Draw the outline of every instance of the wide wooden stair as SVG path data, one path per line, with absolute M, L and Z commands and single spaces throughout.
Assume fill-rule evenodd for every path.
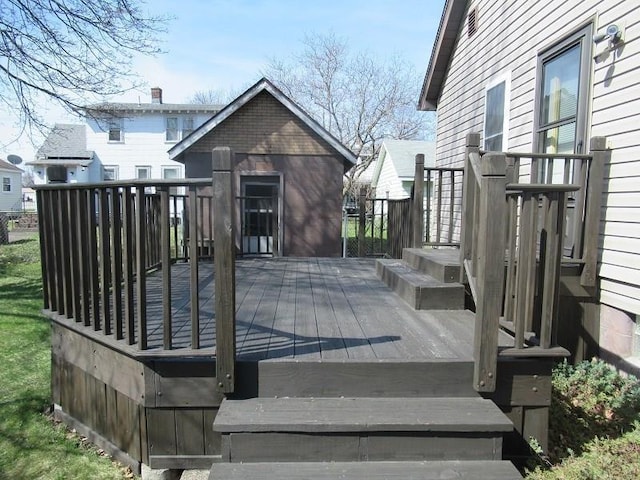
M 473 361 L 435 361 L 410 364 L 345 362 L 328 365 L 323 362 L 312 364 L 299 363 L 299 372 L 284 363 L 280 372 L 278 363 L 267 364 L 261 374 L 270 377 L 258 398 L 223 401 L 214 423 L 214 429 L 222 434 L 222 463 L 213 464 L 209 480 L 334 479 L 387 479 L 420 480 L 449 478 L 472 479 L 517 479 L 522 477 L 511 463 L 503 460 L 503 436 L 513 433 L 514 425 L 492 401 L 481 397 L 472 388 Z M 430 255 L 428 251 L 407 249 L 402 260 L 378 260 L 377 274 L 415 309 L 461 310 L 455 314 L 464 314 L 464 288 L 456 282 L 459 272 L 454 251 Z M 417 379 L 409 386 L 403 379 Z

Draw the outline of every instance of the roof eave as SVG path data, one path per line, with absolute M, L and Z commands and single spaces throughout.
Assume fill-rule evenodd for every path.
M 446 74 L 460 28 L 462 22 L 467 8 L 468 0 L 447 0 L 444 7 L 437 34 L 419 100 L 418 105 L 418 109 L 424 111 L 433 111 L 437 109 L 437 103 Z

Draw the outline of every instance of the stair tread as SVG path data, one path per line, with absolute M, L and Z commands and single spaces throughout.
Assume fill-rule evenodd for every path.
M 460 249 L 446 249 L 428 250 L 416 248 L 407 248 L 402 252 L 407 252 L 414 255 L 423 257 L 441 265 L 447 266 L 460 267 Z
M 379 259 L 378 262 L 387 268 L 417 288 L 445 288 L 452 289 L 461 288 L 461 284 L 457 283 L 445 283 L 428 274 L 420 272 L 414 269 L 405 262 L 401 260 L 393 259 Z
M 462 479 L 513 480 L 522 478 L 515 467 L 508 461 L 453 461 L 391 461 L 369 462 L 332 462 L 226 463 L 214 464 L 210 473 L 209 480 L 239 480 L 243 479 L 262 480 L 291 480 L 303 478 L 310 480 L 347 479 L 384 479 L 413 480 Z
M 504 432 L 513 430 L 513 424 L 492 401 L 477 397 L 439 398 L 254 398 L 246 400 L 224 400 L 214 422 L 214 429 L 222 433 L 286 431 L 311 433 L 330 432 L 470 432 Z

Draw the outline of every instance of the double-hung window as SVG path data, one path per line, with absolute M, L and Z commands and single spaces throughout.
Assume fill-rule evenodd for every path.
M 592 54 L 592 26 L 588 25 L 540 54 L 538 58 L 537 85 L 536 137 L 535 142 L 537 151 L 548 153 L 584 153 L 586 149 L 588 102 Z
M 189 134 L 193 132 L 194 128 L 194 117 L 190 116 L 186 117 L 184 117 L 182 121 L 182 139 L 186 138 Z
M 118 166 L 110 165 L 109 166 L 105 165 L 103 168 L 103 180 L 106 181 L 114 181 L 119 179 L 119 171 Z
M 510 82 L 510 75 L 506 74 L 495 78 L 489 82 L 485 90 L 485 100 L 484 139 L 484 149 L 488 151 L 506 151 L 507 143 Z
M 122 123 L 123 123 L 121 118 L 112 118 L 108 120 L 108 142 L 123 142 L 123 131 Z
M 11 192 L 11 178 L 9 177 L 3 177 L 2 180 L 2 191 L 5 192 Z
M 178 142 L 178 117 L 166 117 L 166 135 L 165 140 L 168 142 Z

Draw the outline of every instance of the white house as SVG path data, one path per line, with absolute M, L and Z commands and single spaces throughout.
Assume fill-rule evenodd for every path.
M 107 180 L 184 178 L 184 168 L 182 164 L 169 159 L 167 151 L 210 118 L 221 109 L 221 105 L 179 104 L 164 103 L 161 88 L 151 88 L 151 103 L 105 103 L 86 106 L 86 125 L 56 125 L 38 152 L 36 159 L 28 164 L 34 169 L 36 183 L 61 182 L 90 182 Z
M 1 182 L 0 189 L 0 212 L 22 211 L 22 198 L 21 194 L 22 182 L 22 170 L 14 165 L 4 160 L 0 159 L 0 178 Z
M 415 175 L 415 158 L 417 154 L 425 154 L 425 167 L 435 167 L 435 144 L 429 141 L 384 139 L 379 153 L 372 176 L 371 185 L 375 192 L 375 198 L 402 199 L 410 197 Z
M 640 330 L 638 326 L 640 311 L 640 83 L 640 10 L 636 2 L 612 0 L 531 0 L 524 2 L 516 0 L 447 0 L 420 98 L 420 109 L 438 111 L 436 154 L 438 166 L 462 166 L 466 132 L 482 132 L 482 147 L 488 150 L 586 153 L 591 136 L 606 136 L 612 162 L 606 165 L 600 240 L 597 299 L 599 303 L 600 326 L 593 340 L 599 343 L 602 355 L 617 361 L 626 359 L 633 363 L 640 355 Z

